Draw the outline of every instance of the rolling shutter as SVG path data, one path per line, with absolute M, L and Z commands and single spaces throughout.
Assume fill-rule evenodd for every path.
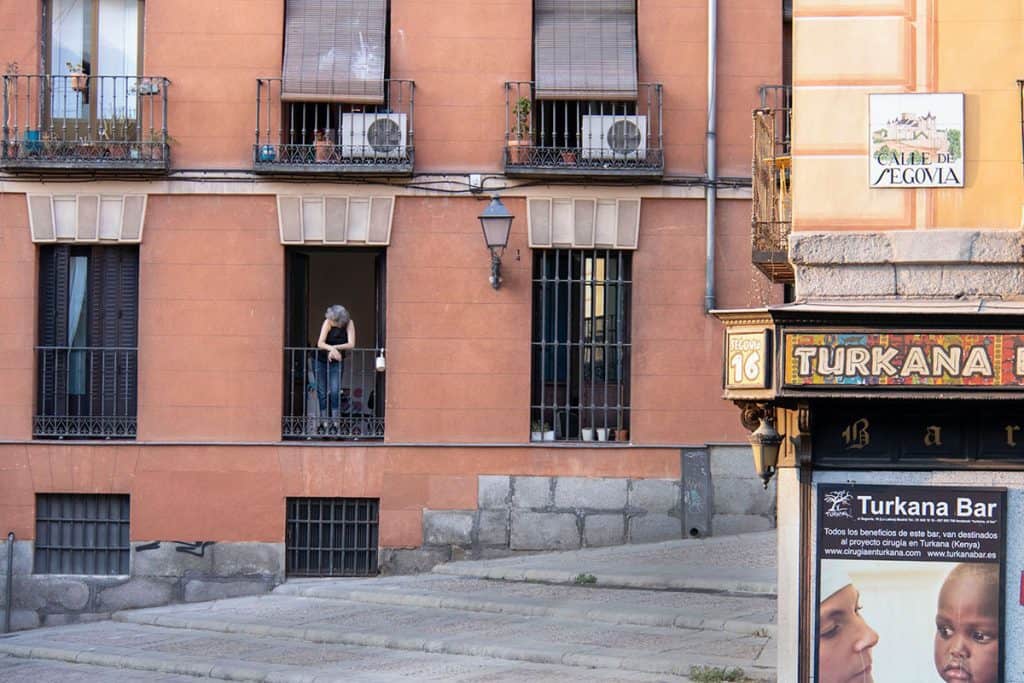
M 545 99 L 636 100 L 638 87 L 637 66 L 636 13 L 635 0 L 535 0 L 534 35 L 536 98 Z
M 384 83 L 387 13 L 386 0 L 287 0 L 282 95 L 283 101 L 338 102 L 380 104 L 384 102 Z

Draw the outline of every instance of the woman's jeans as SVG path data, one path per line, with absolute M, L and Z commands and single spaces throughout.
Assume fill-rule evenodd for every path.
M 328 361 L 317 358 L 316 363 L 316 387 L 320 417 L 339 417 L 341 410 L 341 382 L 344 370 L 344 361 Z M 330 409 L 328 413 L 328 402 Z

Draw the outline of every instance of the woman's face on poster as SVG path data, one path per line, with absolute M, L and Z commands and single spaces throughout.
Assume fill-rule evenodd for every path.
M 871 649 L 878 643 L 878 635 L 861 617 L 858 590 L 850 583 L 821 602 L 819 613 L 818 668 L 818 679 L 820 683 L 873 683 Z

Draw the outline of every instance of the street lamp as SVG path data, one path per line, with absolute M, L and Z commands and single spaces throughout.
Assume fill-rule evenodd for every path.
M 763 481 L 763 485 L 766 490 L 770 479 L 774 475 L 783 438 L 774 427 L 774 418 L 766 412 L 772 409 L 768 407 L 765 414 L 761 417 L 760 425 L 749 437 L 753 454 L 755 469 Z
M 499 289 L 502 281 L 500 270 L 501 262 L 500 257 L 507 245 L 512 222 L 514 217 L 503 204 L 498 195 L 493 195 L 489 204 L 479 216 L 486 244 L 491 253 L 491 270 L 490 283 L 495 290 Z

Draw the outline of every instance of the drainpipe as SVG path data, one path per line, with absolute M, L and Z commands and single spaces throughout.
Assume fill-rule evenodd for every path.
M 708 15 L 707 38 L 708 46 L 707 85 L 708 89 L 706 147 L 707 168 L 706 173 L 706 263 L 705 288 L 705 313 L 715 308 L 715 227 L 717 188 L 716 128 L 717 90 L 716 86 L 717 74 L 717 0 L 708 0 Z
M 14 551 L 15 534 L 12 530 L 7 537 L 7 548 L 8 554 L 7 561 L 6 584 L 6 595 L 4 621 L 4 633 L 10 633 L 11 615 L 13 599 L 12 591 Z

